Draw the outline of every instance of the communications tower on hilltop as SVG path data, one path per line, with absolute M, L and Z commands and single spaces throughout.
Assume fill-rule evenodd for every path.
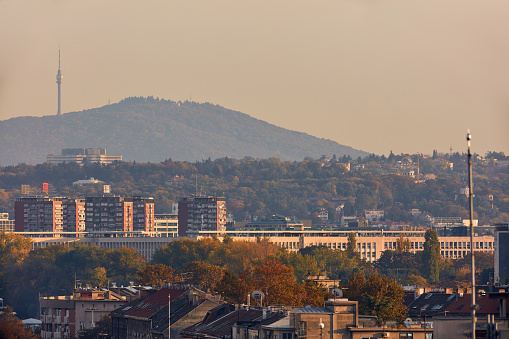
M 61 115 L 61 85 L 63 76 L 61 72 L 60 65 L 60 49 L 59 51 L 59 64 L 58 71 L 56 77 L 56 82 L 58 86 L 58 104 L 57 115 Z

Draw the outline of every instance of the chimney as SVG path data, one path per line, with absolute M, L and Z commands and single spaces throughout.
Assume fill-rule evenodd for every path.
M 266 320 L 267 316 L 267 311 L 264 307 L 263 312 L 263 320 Z

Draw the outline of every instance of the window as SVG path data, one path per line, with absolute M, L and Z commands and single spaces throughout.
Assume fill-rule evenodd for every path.
M 404 339 L 413 338 L 413 333 L 400 333 L 399 336 L 400 339 Z
M 290 332 L 286 333 L 283 333 L 282 335 L 282 339 L 292 339 L 292 333 Z

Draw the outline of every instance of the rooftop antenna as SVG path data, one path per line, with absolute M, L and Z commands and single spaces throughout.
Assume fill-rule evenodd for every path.
M 195 197 L 199 196 L 198 195 L 198 191 L 197 178 L 197 173 L 195 176 Z
M 59 64 L 58 71 L 56 77 L 56 82 L 58 86 L 58 104 L 57 115 L 61 115 L 61 85 L 63 77 L 62 72 L 61 74 L 60 55 L 60 47 L 59 50 Z

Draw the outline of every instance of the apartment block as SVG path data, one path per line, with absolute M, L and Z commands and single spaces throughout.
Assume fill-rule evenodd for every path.
M 53 198 L 49 197 L 22 197 L 15 200 L 15 232 L 79 232 L 85 230 L 85 223 L 84 200 L 80 199 L 65 198 L 57 197 Z
M 85 230 L 88 232 L 136 232 L 141 231 L 150 232 L 154 232 L 154 202 L 153 198 L 130 197 L 103 196 L 101 197 L 87 197 L 85 200 Z
M 59 198 L 41 197 L 22 197 L 15 200 L 15 232 L 63 232 L 63 227 L 62 202 Z
M 62 212 L 63 232 L 85 232 L 85 199 L 77 199 L 63 198 L 62 201 Z
M 224 232 L 226 229 L 226 205 L 224 197 L 188 197 L 179 200 L 178 211 L 179 236 L 183 237 L 184 236 L 196 235 L 202 231 L 212 231 L 220 233 Z

